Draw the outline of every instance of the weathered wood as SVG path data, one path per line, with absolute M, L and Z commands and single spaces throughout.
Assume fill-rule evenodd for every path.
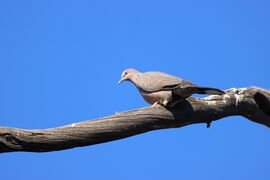
M 176 107 L 167 109 L 159 105 L 125 112 L 118 113 L 112 116 L 72 124 L 66 126 L 41 130 L 27 130 L 5 127 L 0 127 L 0 152 L 12 152 L 16 151 L 39 152 L 44 152 L 62 150 L 76 147 L 92 145 L 111 141 L 132 136 L 154 130 L 168 128 L 175 128 L 197 123 L 206 123 L 209 125 L 210 122 L 229 116 L 238 115 L 243 116 L 250 120 L 264 125 L 270 128 L 270 92 L 266 90 L 254 87 L 248 88 L 236 88 L 227 90 L 225 95 L 214 95 L 204 98 L 195 98 L 191 97 L 177 105 Z

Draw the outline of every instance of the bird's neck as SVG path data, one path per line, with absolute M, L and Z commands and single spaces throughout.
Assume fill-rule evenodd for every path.
M 134 85 L 138 86 L 138 83 L 141 76 L 141 73 L 137 73 L 137 74 L 131 77 L 130 80 Z

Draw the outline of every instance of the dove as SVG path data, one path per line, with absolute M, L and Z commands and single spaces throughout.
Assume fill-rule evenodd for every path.
M 187 80 L 182 79 L 179 77 L 173 76 L 165 73 L 159 72 L 146 72 L 142 73 L 135 69 L 130 68 L 123 71 L 119 84 L 125 81 L 129 81 L 133 83 L 136 87 L 146 102 L 150 104 L 155 105 L 159 104 L 168 107 L 174 107 L 178 103 L 194 94 L 202 94 L 219 95 L 223 95 L 224 91 L 214 88 L 198 86 Z

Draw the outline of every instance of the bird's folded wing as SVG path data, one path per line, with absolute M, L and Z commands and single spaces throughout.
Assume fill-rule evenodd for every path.
M 178 88 L 182 86 L 186 86 L 191 85 L 193 84 L 190 82 L 174 76 L 169 75 L 164 73 L 158 72 L 146 72 L 148 73 L 144 73 L 139 77 L 138 82 L 138 86 L 141 90 L 149 92 L 152 92 L 172 90 Z

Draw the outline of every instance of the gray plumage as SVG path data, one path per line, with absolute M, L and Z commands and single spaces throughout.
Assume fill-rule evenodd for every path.
M 194 94 L 212 94 L 221 95 L 225 93 L 220 90 L 215 88 L 201 87 L 196 85 L 191 82 L 165 73 L 159 72 L 148 72 L 142 73 L 134 69 L 126 69 L 122 74 L 121 78 L 120 83 L 127 80 L 132 82 L 137 88 L 143 97 L 148 103 L 153 104 L 161 104 L 165 106 L 172 107 L 182 100 Z
M 173 76 L 160 72 L 148 72 L 139 74 L 137 80 L 137 85 L 141 88 L 146 91 L 153 92 L 155 92 L 163 90 L 170 90 L 175 88 L 179 86 L 179 85 L 183 86 L 188 85 L 192 85 L 192 83 L 188 81 L 186 81 L 180 78 Z

